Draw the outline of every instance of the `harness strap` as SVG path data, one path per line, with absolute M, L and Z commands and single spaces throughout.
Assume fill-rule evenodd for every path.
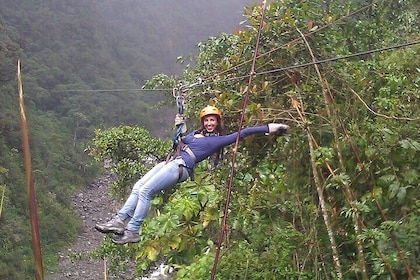
M 179 141 L 175 149 L 175 151 L 173 154 L 169 154 L 167 157 L 166 162 L 168 162 L 173 159 L 175 159 L 179 157 L 181 157 L 181 150 L 186 152 L 195 162 L 196 158 L 196 157 L 189 147 L 184 143 L 181 141 Z M 184 167 L 188 169 L 189 169 L 189 167 L 185 165 L 181 164 L 179 166 L 179 179 L 181 179 L 183 174 L 183 169 Z M 193 182 L 194 180 L 194 174 L 193 169 L 191 173 L 190 172 L 190 177 Z
M 189 146 L 184 144 L 182 148 L 180 149 L 186 152 L 194 161 L 194 162 L 196 161 L 196 157 L 195 155 L 189 147 Z
M 181 156 L 181 151 L 183 151 L 187 153 L 194 161 L 196 161 L 196 157 L 195 155 L 190 148 L 186 144 L 181 141 L 177 144 L 177 145 L 173 154 L 170 154 L 167 160 L 172 158 L 176 158 L 180 156 Z
M 178 180 L 180 180 L 181 179 L 183 175 L 183 171 L 184 165 L 180 164 L 179 167 L 179 176 Z

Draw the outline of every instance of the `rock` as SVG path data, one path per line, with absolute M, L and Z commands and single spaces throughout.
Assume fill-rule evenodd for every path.
M 108 220 L 112 213 L 115 213 L 119 206 L 109 197 L 110 185 L 116 177 L 109 174 L 105 174 L 93 182 L 84 189 L 72 196 L 72 203 L 75 212 L 79 215 L 81 222 L 79 230 L 79 235 L 76 243 L 58 253 L 57 256 L 59 263 L 58 272 L 46 272 L 45 280 L 95 280 L 104 279 L 104 264 L 102 259 L 94 260 L 96 259 L 83 258 L 79 260 L 71 261 L 70 256 L 73 254 L 86 254 L 100 247 L 103 239 L 103 235 L 94 229 L 94 225 L 98 222 Z M 131 270 L 126 273 L 128 280 L 134 276 L 134 270 Z M 107 280 L 119 279 L 108 275 Z

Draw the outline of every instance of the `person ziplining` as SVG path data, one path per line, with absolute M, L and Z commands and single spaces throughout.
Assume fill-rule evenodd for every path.
M 183 114 L 178 113 L 175 118 L 175 124 L 178 128 L 177 132 L 177 136 L 174 140 L 174 153 L 165 161 L 159 163 L 134 184 L 130 195 L 121 209 L 107 223 L 100 223 L 95 225 L 96 230 L 102 233 L 114 233 L 112 240 L 113 243 L 118 244 L 135 243 L 140 241 L 139 230 L 149 210 L 152 197 L 155 193 L 173 186 L 184 181 L 189 177 L 193 178 L 193 172 L 196 164 L 217 153 L 224 147 L 234 143 L 238 136 L 242 139 L 250 135 L 257 134 L 269 134 L 284 135 L 289 129 L 288 125 L 280 123 L 268 123 L 270 124 L 244 128 L 238 132 L 223 135 L 223 130 L 222 115 L 219 109 L 210 105 L 205 107 L 200 111 L 199 118 L 201 126 L 199 129 L 185 135 L 187 130 Z

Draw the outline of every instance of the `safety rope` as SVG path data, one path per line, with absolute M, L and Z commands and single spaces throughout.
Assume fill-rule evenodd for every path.
M 173 88 L 173 97 L 175 98 L 175 102 L 178 109 L 178 114 L 183 117 L 184 111 L 185 98 L 184 95 L 185 90 L 183 87 L 183 82 L 179 80 L 178 85 L 178 86 Z M 179 142 L 182 133 L 182 129 L 185 124 L 183 123 L 179 123 L 181 124 L 177 124 L 177 126 L 173 139 L 173 147 L 175 148 Z
M 203 79 L 199 78 L 198 78 L 197 82 L 189 85 L 187 86 L 184 85 L 183 81 L 179 81 L 177 85 L 177 86 L 172 89 L 172 94 L 175 100 L 176 105 L 178 109 L 178 114 L 183 117 L 185 109 L 184 104 L 185 106 L 185 98 L 184 93 L 189 89 L 196 86 L 203 84 Z M 181 137 L 182 131 L 185 124 L 183 123 L 179 123 L 181 124 L 177 124 L 177 126 L 173 139 L 173 147 L 175 148 L 179 142 Z
M 239 144 L 240 134 L 244 120 L 246 105 L 247 107 L 252 80 L 255 75 L 255 67 L 261 34 L 266 6 L 266 0 L 263 0 L 262 5 L 262 12 L 257 35 L 255 48 L 248 83 L 247 90 L 245 95 L 240 119 L 238 127 L 238 131 L 232 155 L 230 175 L 227 193 L 226 199 L 223 219 L 219 236 L 218 244 L 216 252 L 213 266 L 211 274 L 211 280 L 214 280 L 215 275 L 217 270 L 217 266 L 224 234 L 225 234 L 227 226 L 227 221 L 229 209 L 229 205 L 231 194 L 234 176 L 236 158 L 237 148 Z

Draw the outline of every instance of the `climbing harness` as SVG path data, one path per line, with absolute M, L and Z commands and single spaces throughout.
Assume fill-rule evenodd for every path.
M 174 159 L 181 158 L 181 151 L 185 151 L 194 161 L 196 161 L 196 157 L 195 155 L 188 146 L 181 141 L 180 140 L 175 149 L 175 152 L 172 154 L 168 155 L 167 162 Z M 180 180 L 183 174 L 183 169 L 184 167 L 188 169 L 189 171 L 190 178 L 193 182 L 194 180 L 194 176 L 193 169 L 183 164 L 180 164 L 179 167 L 179 178 Z

